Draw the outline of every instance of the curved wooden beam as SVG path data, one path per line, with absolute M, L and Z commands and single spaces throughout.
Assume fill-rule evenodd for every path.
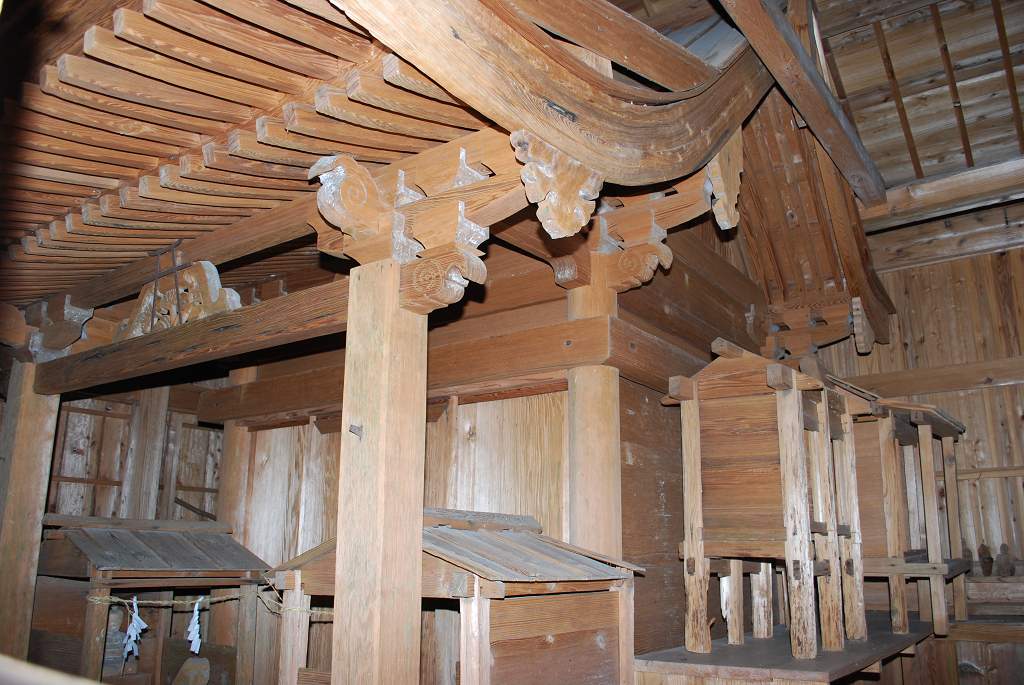
M 702 168 L 739 127 L 772 84 L 771 76 L 749 48 L 727 70 L 698 88 L 684 93 L 659 93 L 621 85 L 587 67 L 504 0 L 333 0 L 346 14 L 370 30 L 373 35 L 440 84 L 446 90 L 510 132 L 525 128 L 572 158 L 603 173 L 607 182 L 629 185 L 644 185 L 686 176 Z

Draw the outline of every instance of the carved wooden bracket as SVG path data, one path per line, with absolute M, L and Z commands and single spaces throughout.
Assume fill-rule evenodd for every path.
M 855 317 L 849 299 L 844 292 L 832 297 L 832 302 L 807 302 L 802 305 L 791 303 L 783 307 L 773 306 L 762 326 L 767 334 L 765 346 L 760 350 L 763 357 L 774 359 L 813 354 L 821 347 L 843 340 L 853 334 Z
M 743 153 L 742 132 L 739 128 L 720 151 L 709 163 L 706 168 L 707 179 L 711 187 L 711 193 L 714 197 L 712 205 L 716 220 L 722 230 L 727 230 L 738 226 L 739 218 L 738 201 L 740 186 L 740 176 L 743 165 Z
M 218 271 L 211 262 L 201 261 L 177 270 L 173 273 L 162 276 L 154 283 L 150 283 L 141 291 L 131 316 L 123 322 L 121 329 L 113 337 L 114 342 L 142 336 L 149 333 L 203 318 L 222 311 L 230 311 L 241 307 L 240 297 L 236 291 L 222 288 Z
M 652 279 L 659 265 L 669 269 L 673 259 L 673 252 L 662 242 L 667 236 L 667 232 L 656 223 L 653 210 L 621 212 L 614 211 L 599 215 L 596 228 L 590 235 L 591 248 L 604 264 L 607 286 L 617 292 L 624 292 Z M 618 217 L 610 221 L 609 217 Z
M 415 260 L 403 265 L 401 276 L 400 306 L 410 311 L 424 314 L 460 300 L 469 281 L 483 283 L 486 278 L 486 268 L 480 258 L 484 253 L 475 248 L 490 236 L 488 228 L 477 225 L 465 218 L 465 202 L 453 199 L 416 215 L 412 223 L 413 236 L 424 248 Z
M 510 139 L 515 150 L 517 159 L 524 164 L 521 175 L 529 200 L 538 204 L 537 217 L 549 235 L 554 238 L 561 238 L 577 234 L 589 221 L 595 207 L 595 203 L 603 184 L 603 174 L 577 161 L 525 130 L 512 132 Z
M 58 295 L 46 300 L 37 302 L 27 308 L 24 315 L 24 322 L 29 328 L 25 346 L 21 351 L 21 356 L 34 362 L 39 363 L 66 356 L 70 353 L 70 346 L 82 337 L 84 324 L 93 316 L 93 310 L 72 306 L 70 295 Z
M 23 312 L 14 306 L 7 303 L 0 302 L 0 343 L 10 348 L 13 357 L 19 361 L 26 362 L 31 361 L 31 355 L 29 351 L 29 341 L 31 333 L 38 332 L 37 328 L 27 324 Z

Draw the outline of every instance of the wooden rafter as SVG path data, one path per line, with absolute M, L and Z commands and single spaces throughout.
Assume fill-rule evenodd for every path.
M 898 80 L 895 73 L 882 26 L 880 22 L 874 22 L 873 27 L 884 70 L 888 79 L 894 105 L 895 105 L 912 165 L 917 179 L 924 176 L 909 120 L 906 111 Z
M 945 72 L 960 135 L 961 143 L 967 166 L 974 167 L 974 161 L 955 75 L 946 40 L 940 13 L 937 4 L 932 4 L 930 8 L 934 27 Z

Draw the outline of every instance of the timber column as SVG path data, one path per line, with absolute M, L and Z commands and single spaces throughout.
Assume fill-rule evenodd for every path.
M 427 316 L 400 309 L 401 264 L 391 258 L 354 268 L 350 277 L 342 422 L 334 633 L 331 683 L 418 683 L 419 669 L 423 483 L 425 453 Z
M 10 378 L 7 402 L 0 430 L 0 627 L 0 653 L 24 660 L 27 656 L 34 598 L 35 580 L 40 546 L 42 521 L 50 472 L 59 401 L 59 395 L 48 396 L 38 395 L 33 390 L 36 365 L 15 361 Z
M 616 368 L 609 366 L 583 366 L 568 370 L 568 517 L 567 541 L 572 544 L 616 558 L 622 558 L 621 478 L 619 413 L 619 374 Z M 568 319 L 572 320 L 601 316 L 617 317 L 617 293 L 604 283 L 604 269 L 598 268 L 593 271 L 591 284 L 568 291 Z M 594 262 L 600 263 L 602 255 L 593 254 Z
M 487 275 L 478 246 L 489 237 L 489 227 L 478 225 L 467 206 L 481 208 L 479 216 L 497 222 L 525 205 L 525 196 L 490 207 L 487 178 L 476 166 L 499 174 L 517 168 L 506 138 L 497 131 L 485 129 L 371 173 L 349 157 L 323 158 L 309 173 L 320 178 L 318 212 L 309 222 L 317 228 L 319 249 L 357 260 L 360 265 L 351 270 L 349 282 L 339 481 L 332 684 L 415 685 L 419 683 L 421 623 L 422 528 L 426 417 L 427 313 L 460 300 L 469 281 L 482 283 Z M 476 193 L 482 197 L 475 206 L 464 200 Z

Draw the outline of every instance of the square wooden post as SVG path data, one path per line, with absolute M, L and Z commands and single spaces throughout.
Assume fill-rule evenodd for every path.
M 384 683 L 391 685 L 414 685 L 419 682 L 421 601 L 422 533 L 426 413 L 426 345 L 427 317 L 399 308 L 401 264 L 389 259 L 355 267 L 350 276 L 339 477 L 335 611 L 332 660 L 332 685 Z
M 490 604 L 491 600 L 482 596 L 479 577 L 473 576 L 474 592 L 473 597 L 460 598 L 460 682 L 464 685 L 490 685 Z
M 821 625 L 822 649 L 829 651 L 841 651 L 844 647 L 843 603 L 842 594 L 842 567 L 840 563 L 836 515 L 835 482 L 827 391 L 821 391 L 820 399 L 816 406 L 818 430 L 810 432 L 808 443 L 813 477 L 811 481 L 811 486 L 815 518 L 826 525 L 826 533 L 813 535 L 816 557 L 820 560 L 829 560 L 830 574 L 818 578 L 818 603 Z
M 259 599 L 256 592 L 259 585 L 244 585 L 239 588 L 238 614 L 236 650 L 235 685 L 251 685 L 254 678 L 255 655 L 257 632 L 257 619 Z
M 943 564 L 939 521 L 938 494 L 937 480 L 935 475 L 934 440 L 932 427 L 927 424 L 918 425 L 919 441 L 920 469 L 922 475 L 928 559 L 930 564 Z M 948 614 L 945 591 L 945 584 L 943 575 L 929 577 L 932 612 L 933 632 L 940 637 L 948 634 Z
M 841 412 L 843 432 L 839 435 L 832 434 L 837 496 L 837 522 L 850 527 L 850 536 L 840 539 L 843 586 L 844 614 L 847 640 L 867 641 L 867 632 L 864 593 L 862 538 L 859 511 L 855 450 L 853 444 L 853 426 L 846 398 L 829 393 L 829 402 L 837 402 Z
M 721 594 L 726 605 L 723 609 L 726 613 L 725 617 L 728 633 L 728 641 L 730 645 L 744 645 L 744 624 L 743 559 L 729 559 L 730 572 L 728 577 L 720 577 L 720 586 Z
M 634 589 L 633 578 L 630 577 L 615 588 L 618 595 L 618 633 L 619 655 L 619 685 L 634 685 Z
M 775 573 L 773 564 L 769 562 L 761 562 L 759 573 L 752 573 L 750 577 L 752 604 L 751 608 L 753 637 L 759 639 L 771 638 L 773 634 L 773 594 L 772 589 Z
M 682 456 L 684 503 L 684 528 L 685 536 L 683 544 L 684 582 L 686 597 L 685 646 L 687 651 L 698 653 L 709 653 L 711 648 L 710 628 L 708 622 L 708 592 L 710 573 L 710 561 L 705 558 L 703 540 L 703 511 L 699 403 L 699 391 L 694 383 L 692 399 L 681 401 Z
M 283 591 L 282 598 L 283 607 L 280 634 L 279 669 L 278 685 L 298 685 L 298 669 L 306 667 L 309 635 L 311 597 L 303 593 L 301 581 L 301 571 L 288 572 L 295 579 L 287 584 L 292 587 Z
M 886 524 L 886 540 L 888 557 L 903 561 L 903 543 L 905 539 L 903 511 L 904 504 L 899 478 L 901 464 L 896 442 L 893 418 L 891 414 L 878 420 L 880 448 L 884 515 Z M 904 634 L 909 633 L 909 622 L 904 574 L 889 574 L 890 611 L 893 633 Z
M 942 451 L 944 466 L 944 478 L 950 554 L 951 558 L 959 558 L 962 554 L 963 543 L 960 516 L 960 503 L 954 438 L 942 438 Z M 966 600 L 966 578 L 964 573 L 953 579 L 954 611 L 954 617 L 956 621 L 968 621 L 968 616 Z
M 90 680 L 100 680 L 102 672 L 109 607 L 107 602 L 102 601 L 110 596 L 110 588 L 91 588 L 88 593 L 82 650 L 79 674 L 83 677 Z
M 776 396 L 784 513 L 787 538 L 785 547 L 790 611 L 790 628 L 792 653 L 795 658 L 811 659 L 817 655 L 817 631 L 814 595 L 814 570 L 810 529 L 810 509 L 807 496 L 808 480 L 801 392 L 796 386 L 795 371 L 780 365 L 778 371 L 783 381 L 776 390 Z
M 36 366 L 15 361 L 9 379 L 8 398 L 0 429 L 0 627 L 0 653 L 24 660 L 28 652 L 42 524 L 52 460 L 53 445 L 60 397 L 37 395 L 33 389 Z

